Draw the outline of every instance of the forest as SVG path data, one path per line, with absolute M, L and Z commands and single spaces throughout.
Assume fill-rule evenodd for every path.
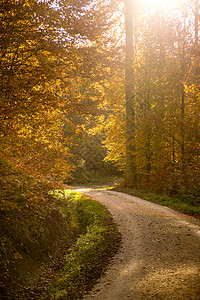
M 21 230 L 27 220 L 20 220 L 20 213 L 24 218 L 29 208 L 37 215 L 42 215 L 38 208 L 43 206 L 43 213 L 54 201 L 47 191 L 63 188 L 63 184 L 84 184 L 90 182 L 94 176 L 101 177 L 103 183 L 106 177 L 118 178 L 122 186 L 178 197 L 198 206 L 200 202 L 200 49 L 199 39 L 200 5 L 199 0 L 190 0 L 158 2 L 153 6 L 147 1 L 113 0 L 0 0 L 0 110 L 1 136 L 0 155 L 1 173 L 0 212 L 4 226 L 0 231 L 1 237 L 1 272 L 5 273 L 13 252 L 16 260 L 20 258 L 19 237 L 10 236 L 12 243 L 6 246 L 7 238 L 3 233 L 12 218 L 16 231 Z M 17 242 L 19 247 L 11 251 L 7 259 L 5 255 Z M 3 281 L 2 289 L 7 283 Z
M 126 171 L 126 144 L 131 144 L 134 149 L 132 155 L 137 175 L 135 186 L 142 188 L 149 188 L 161 192 L 177 193 L 181 192 L 198 195 L 200 186 L 199 177 L 199 37 L 199 1 L 184 1 L 178 6 L 172 9 L 162 7 L 152 10 L 136 2 L 133 8 L 133 37 L 132 56 L 133 94 L 131 104 L 134 111 L 134 120 L 128 140 L 126 132 L 125 35 L 124 8 L 122 1 L 1 1 L 1 10 L 1 156 L 31 174 L 52 182 L 66 180 L 73 175 L 74 170 L 83 165 L 91 164 L 93 168 L 100 169 L 102 160 L 113 162 L 125 175 Z M 85 148 L 93 142 L 94 152 L 100 152 L 92 162 L 88 162 Z

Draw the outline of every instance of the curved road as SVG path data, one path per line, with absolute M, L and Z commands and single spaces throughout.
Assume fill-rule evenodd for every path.
M 118 224 L 123 237 L 123 243 L 119 252 L 114 258 L 106 273 L 88 296 L 84 296 L 84 300 L 123 300 L 128 299 L 135 300 L 160 299 L 177 300 L 175 299 L 188 300 L 200 300 L 200 221 L 193 218 L 176 212 L 168 208 L 140 199 L 136 197 L 113 191 L 89 188 L 78 188 L 76 190 L 89 196 L 107 206 Z

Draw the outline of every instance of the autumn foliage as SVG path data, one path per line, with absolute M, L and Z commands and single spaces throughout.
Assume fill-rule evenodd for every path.
M 200 87 L 199 4 L 197 0 L 185 0 L 174 10 L 150 10 L 136 1 L 105 0 L 0 0 L 0 154 L 0 213 L 1 219 L 0 234 L 1 276 L 5 281 L 5 286 L 9 287 L 8 265 L 11 273 L 23 256 L 37 260 L 37 251 L 45 259 L 49 259 L 53 251 L 49 244 L 53 224 L 58 221 L 58 230 L 54 227 L 55 239 L 50 242 L 57 243 L 55 230 L 60 231 L 60 237 L 63 243 L 61 248 L 65 251 L 65 236 L 70 246 L 71 238 L 65 230 L 67 224 L 62 215 L 57 209 L 47 191 L 69 181 L 77 168 L 79 183 L 96 176 L 99 170 L 107 167 L 112 175 L 113 162 L 126 179 L 125 184 L 141 189 L 177 197 L 195 205 L 199 205 L 200 185 Z M 125 22 L 127 11 L 124 6 L 129 3 L 134 11 L 127 18 L 133 18 L 133 22 Z M 134 36 L 127 39 L 129 32 L 126 26 L 130 26 Z M 131 85 L 129 101 L 127 106 L 127 87 Z M 127 81 L 127 61 L 130 68 Z M 129 39 L 129 52 L 125 46 Z M 129 164 L 129 173 L 127 177 L 127 160 Z M 68 216 L 69 207 L 65 207 L 65 211 Z M 86 223 L 88 217 L 82 217 Z M 40 249 L 41 242 L 45 248 Z M 73 231 L 69 225 L 69 232 Z
M 164 193 L 177 194 L 192 194 L 198 197 L 200 189 L 200 148 L 199 137 L 200 119 L 199 114 L 200 110 L 199 69 L 199 40 L 198 36 L 199 20 L 199 7 L 197 1 L 187 1 L 182 5 L 173 10 L 159 11 L 160 10 L 149 11 L 138 4 L 134 9 L 134 23 L 133 27 L 134 35 L 134 58 L 132 64 L 134 71 L 134 100 L 135 122 L 132 132 L 132 137 L 129 142 L 135 149 L 133 164 L 136 164 L 137 172 L 137 180 L 136 187 Z M 126 137 L 125 84 L 124 68 L 119 67 L 112 78 L 108 95 L 110 114 L 104 123 L 100 121 L 106 132 L 105 144 L 108 150 L 107 159 L 113 161 L 126 172 L 125 148 L 127 141 Z M 122 37 L 121 42 L 122 56 L 126 54 L 123 51 L 124 41 Z
M 134 37 L 133 41 L 134 55 L 132 62 L 134 81 L 134 130 L 128 129 L 133 138 L 126 139 L 127 115 L 125 99 L 125 29 L 124 4 L 119 1 L 28 1 L 5 1 L 1 1 L 1 66 L 0 98 L 1 104 L 1 154 L 10 161 L 30 173 L 50 181 L 68 179 L 79 163 L 76 154 L 80 139 L 84 140 L 84 136 L 100 134 L 107 151 L 105 160 L 115 162 L 119 169 L 125 171 L 127 160 L 127 146 L 134 149 L 134 162 L 137 173 L 137 187 L 172 193 L 199 193 L 200 184 L 199 179 L 200 166 L 199 155 L 199 97 L 199 6 L 197 0 L 187 1 L 172 11 L 149 10 L 138 3 L 134 5 L 133 26 Z

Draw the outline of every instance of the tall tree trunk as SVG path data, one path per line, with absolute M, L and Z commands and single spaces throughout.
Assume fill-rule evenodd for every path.
M 150 182 L 151 176 L 151 168 L 152 170 L 151 161 L 151 125 L 148 120 L 148 122 L 145 127 L 146 137 L 146 142 L 145 146 L 146 150 L 146 174 L 147 184 L 151 183 Z M 150 90 L 151 76 L 151 66 L 150 62 L 151 58 L 151 50 L 150 53 L 149 61 L 148 65 L 147 78 L 148 89 L 147 96 L 145 100 L 145 108 L 144 117 L 147 118 L 148 118 L 148 114 L 150 111 L 150 102 L 151 94 Z
M 184 86 L 182 83 L 182 88 L 181 105 L 181 144 L 182 160 L 182 171 L 184 175 L 185 167 L 185 93 Z
M 195 52 L 197 53 L 200 51 L 198 50 L 199 44 L 199 11 L 200 7 L 199 0 L 194 0 L 194 16 L 195 18 L 194 23 L 195 27 L 194 40 L 194 44 Z M 195 76 L 196 74 L 195 84 L 198 85 L 199 81 L 199 67 L 200 59 L 198 55 L 196 56 L 195 67 Z
M 186 42 L 186 16 L 184 13 L 184 21 L 183 36 L 182 61 L 181 68 L 182 72 L 182 76 L 181 95 L 181 144 L 182 162 L 182 170 L 184 176 L 185 168 L 185 89 L 184 85 L 185 77 L 185 60 Z
M 198 46 L 199 32 L 199 4 L 198 0 L 195 0 L 194 6 L 195 4 L 195 13 L 194 11 L 195 17 L 195 44 L 196 48 Z
M 133 0 L 126 0 L 125 3 L 126 12 L 125 13 L 125 18 L 126 40 L 126 51 L 125 72 L 125 76 L 126 98 L 126 186 L 136 186 L 136 158 L 135 135 L 135 121 L 134 98 L 134 75 L 133 62 L 134 58 L 133 35 Z

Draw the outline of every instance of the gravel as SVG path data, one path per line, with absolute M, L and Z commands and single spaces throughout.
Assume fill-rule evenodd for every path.
M 106 273 L 90 293 L 84 297 L 84 300 L 122 300 L 129 299 L 140 300 L 144 299 L 195 300 L 200 300 L 200 221 L 194 218 L 176 212 L 171 209 L 141 199 L 133 196 L 109 190 L 104 190 L 96 188 L 76 188 L 76 190 L 89 196 L 105 205 L 111 212 L 118 225 L 123 238 L 121 248 L 118 254 L 115 256 Z

